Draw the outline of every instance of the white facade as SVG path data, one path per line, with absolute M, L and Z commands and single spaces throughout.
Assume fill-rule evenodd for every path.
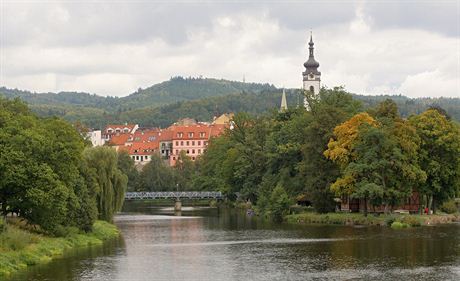
M 91 131 L 87 133 L 87 136 L 88 138 L 91 142 L 93 146 L 93 147 L 100 146 L 104 145 L 105 141 L 106 140 L 102 139 L 102 134 L 101 130 L 94 130 L 96 131 Z
M 320 84 L 320 73 L 319 75 L 311 73 L 305 76 L 304 75 L 303 84 L 303 89 L 311 92 L 315 95 L 317 95 L 319 94 L 321 85 Z M 309 107 L 308 102 L 306 98 L 304 98 L 304 104 L 305 108 L 309 109 Z

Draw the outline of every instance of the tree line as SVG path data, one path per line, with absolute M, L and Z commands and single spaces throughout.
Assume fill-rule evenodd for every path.
M 96 219 L 111 221 L 115 212 L 119 211 L 123 203 L 128 178 L 119 167 L 117 152 L 109 147 L 92 148 L 71 124 L 59 118 L 41 118 L 32 113 L 26 105 L 18 99 L 10 100 L 0 98 L 0 200 L 1 212 L 3 216 L 14 214 L 36 228 L 48 233 L 58 235 L 65 233 L 67 229 L 73 227 L 87 232 L 91 231 L 93 224 Z
M 302 107 L 280 112 L 273 111 L 269 116 L 253 117 L 244 113 L 237 114 L 234 119 L 234 129 L 211 141 L 206 153 L 196 162 L 195 173 L 192 180 L 194 187 L 212 190 L 218 189 L 231 197 L 236 194 L 255 203 L 261 211 L 280 216 L 279 210 L 289 205 L 288 199 L 301 195 L 309 199 L 318 213 L 334 211 L 335 206 L 334 197 L 346 196 L 363 200 L 372 204 L 385 206 L 389 210 L 401 203 L 414 191 L 421 193 L 424 205 L 433 209 L 459 194 L 460 186 L 460 128 L 447 113 L 437 106 L 420 114 L 402 118 L 394 101 L 388 99 L 365 111 L 362 104 L 341 88 L 321 89 L 319 96 L 312 96 L 306 93 L 310 108 L 309 112 Z

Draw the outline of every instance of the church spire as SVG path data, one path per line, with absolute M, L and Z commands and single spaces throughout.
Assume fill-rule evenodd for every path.
M 280 108 L 280 112 L 286 111 L 288 109 L 287 104 L 286 96 L 284 88 L 283 90 L 281 102 Z
M 319 64 L 315 59 L 314 56 L 314 43 L 312 37 L 312 31 L 310 35 L 310 40 L 308 44 L 309 46 L 309 56 L 308 60 L 304 63 L 304 68 L 305 66 L 306 70 L 303 75 L 307 75 L 312 73 L 315 74 L 319 74 L 318 70 Z

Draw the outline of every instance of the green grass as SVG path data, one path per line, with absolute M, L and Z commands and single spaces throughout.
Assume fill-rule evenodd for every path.
M 424 225 L 428 225 L 449 223 L 460 220 L 459 215 L 404 215 L 392 214 L 386 215 L 382 214 L 378 216 L 370 214 L 366 217 L 360 213 L 333 213 L 321 214 L 310 212 L 305 212 L 307 213 L 292 214 L 285 217 L 285 221 L 289 223 L 302 224 L 322 224 L 345 225 L 367 225 L 390 226 L 395 222 L 408 226 L 413 227 Z M 398 224 L 394 226 L 397 228 Z
M 72 248 L 83 247 L 102 244 L 106 240 L 120 236 L 117 227 L 104 221 L 95 221 L 92 233 L 74 233 L 64 237 L 50 237 L 26 231 L 19 228 L 13 225 L 8 225 L 5 231 L 0 234 L 0 277 L 7 276 L 16 271 L 34 265 L 48 262 L 55 257 L 63 255 L 64 251 Z

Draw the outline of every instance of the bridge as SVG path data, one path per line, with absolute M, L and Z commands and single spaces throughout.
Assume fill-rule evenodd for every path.
M 221 192 L 205 192 L 207 191 L 199 192 L 192 191 L 188 192 L 176 192 L 169 191 L 165 192 L 127 192 L 125 195 L 125 200 L 142 200 L 151 199 L 149 200 L 156 199 L 173 199 L 177 200 L 184 199 L 223 199 L 224 197 Z

